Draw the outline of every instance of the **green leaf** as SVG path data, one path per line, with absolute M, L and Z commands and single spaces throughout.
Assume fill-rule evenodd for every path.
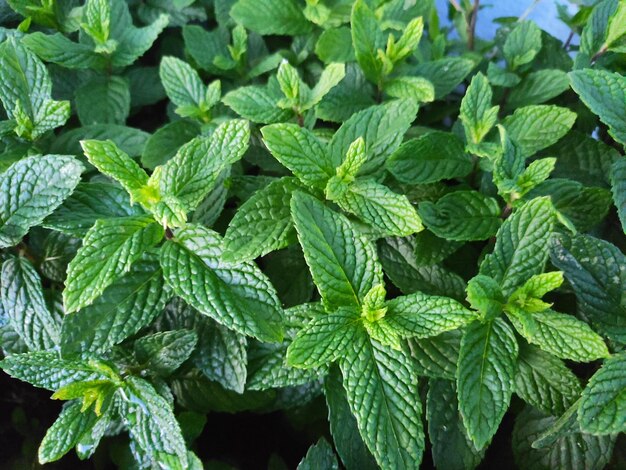
M 156 223 L 152 217 L 146 216 L 130 217 L 98 220 L 85 236 L 83 243 L 76 256 L 70 263 L 68 267 L 68 276 L 63 294 L 64 305 L 67 313 L 71 313 L 91 304 L 96 298 L 100 296 L 109 285 L 130 269 L 131 265 L 148 249 L 160 242 L 164 234 L 163 228 Z
M 466 136 L 468 141 L 474 144 L 479 144 L 495 124 L 498 117 L 499 106 L 491 106 L 492 100 L 492 91 L 487 78 L 480 72 L 473 77 L 469 86 L 461 103 L 460 114 L 460 118 L 463 124 Z
M 318 81 L 312 90 L 311 89 L 310 97 L 302 106 L 302 110 L 307 110 L 315 106 L 336 86 L 345 78 L 345 65 L 341 63 L 331 63 L 323 70 L 319 77 Z
M 578 413 L 578 420 L 583 431 L 597 435 L 624 433 L 626 429 L 626 355 L 622 353 L 609 358 L 597 372 L 592 376 L 583 392 Z
M 261 2 L 250 0 L 238 0 L 231 9 L 230 14 L 235 21 L 250 30 L 263 35 L 275 34 L 282 35 L 300 35 L 309 33 L 313 27 L 312 23 L 308 22 L 303 13 L 301 6 L 294 0 L 261 0 Z
M 142 189 L 148 182 L 148 176 L 144 170 L 130 157 L 122 151 L 111 141 L 83 140 L 81 143 L 82 148 L 90 163 L 96 167 L 100 172 L 112 178 L 120 183 L 131 195 L 131 201 L 133 195 Z
M 38 273 L 27 259 L 22 257 L 9 258 L 2 265 L 2 270 L 0 276 L 0 297 L 5 316 L 8 316 L 9 324 L 18 334 L 30 350 L 41 350 L 50 349 L 58 344 L 60 333 L 59 322 L 49 311 L 45 301 L 40 278 Z
M 617 208 L 623 231 L 626 233 L 626 159 L 620 159 L 613 164 L 611 170 L 611 180 L 613 200 Z
M 533 346 L 520 347 L 520 352 L 518 360 L 518 372 L 515 379 L 515 393 L 527 403 L 548 414 L 555 416 L 561 416 L 579 397 L 581 390 L 580 382 L 571 370 L 559 359 Z
M 626 99 L 626 78 L 619 74 L 601 70 L 584 69 L 571 72 L 569 76 L 572 88 L 578 94 L 585 105 L 595 114 L 599 116 L 601 121 L 608 126 L 610 134 L 619 142 L 626 145 Z
M 352 115 L 368 108 L 375 104 L 373 96 L 373 86 L 368 82 L 358 64 L 353 62 L 346 64 L 346 77 L 325 96 L 315 109 L 316 115 L 319 119 L 333 122 L 342 123 L 350 119 Z M 351 41 L 348 35 L 348 44 L 351 49 Z
M 288 120 L 292 114 L 291 110 L 279 108 L 278 103 L 282 97 L 279 90 L 277 93 L 271 86 L 265 86 L 251 85 L 237 88 L 229 92 L 223 97 L 222 101 L 236 113 L 242 117 L 256 123 L 264 123 L 269 124 Z
M 86 2 L 83 12 L 81 27 L 95 42 L 101 45 L 104 45 L 108 39 L 110 32 L 110 25 L 111 7 L 109 2 L 105 0 L 90 0 Z
M 424 62 L 414 67 L 412 70 L 416 75 L 425 78 L 433 84 L 435 92 L 435 99 L 440 99 L 451 93 L 467 76 L 475 66 L 473 61 L 465 58 L 457 57 L 447 57 L 442 59 Z
M 329 158 L 327 151 L 317 137 L 310 131 L 295 124 L 273 124 L 262 128 L 263 141 L 275 158 L 289 169 L 304 183 L 313 187 L 323 188 L 328 180 L 334 173 L 334 167 Z
M 435 203 L 427 201 L 420 203 L 418 211 L 428 229 L 438 236 L 450 240 L 483 240 L 494 236 L 501 224 L 499 204 L 495 199 L 485 196 L 481 193 L 474 191 L 455 191 L 445 195 Z
M 64 407 L 57 419 L 48 430 L 41 443 L 38 452 L 38 459 L 40 464 L 43 464 L 56 461 L 62 457 L 81 441 L 92 429 L 98 420 L 98 416 L 90 409 L 83 412 L 81 403 L 77 401 L 73 401 Z
M 201 127 L 198 122 L 186 119 L 181 119 L 167 124 L 159 129 L 152 135 L 147 140 L 141 154 L 141 162 L 144 167 L 154 170 L 159 165 L 163 165 L 174 156 L 180 147 L 187 143 L 200 134 Z
M 64 317 L 61 333 L 61 350 L 64 356 L 89 351 L 94 354 L 103 353 L 149 324 L 161 313 L 171 295 L 170 291 L 164 283 L 161 270 L 156 261 L 143 259 L 134 263 L 129 271 L 110 285 L 92 304 Z
M 383 69 L 384 65 L 378 56 L 378 50 L 384 47 L 385 39 L 374 12 L 370 8 L 366 2 L 362 0 L 358 0 L 353 5 L 350 19 L 352 39 L 356 59 L 367 78 L 374 83 L 379 85 L 383 76 Z
M 504 222 L 496 236 L 496 243 L 493 252 L 485 257 L 480 267 L 480 273 L 491 277 L 500 283 L 503 292 L 506 297 L 533 276 L 541 272 L 548 258 L 550 241 L 556 218 L 550 201 L 546 198 L 536 198 L 523 206 Z
M 515 69 L 522 65 L 526 64 L 532 61 L 541 49 L 542 45 L 541 31 L 535 23 L 530 21 L 524 21 L 517 24 L 508 36 L 503 46 L 503 50 L 504 56 L 511 68 Z
M 428 103 L 433 101 L 435 97 L 434 87 L 427 79 L 420 77 L 414 77 L 406 76 L 404 77 L 399 77 L 385 82 L 384 89 L 385 93 L 392 97 L 403 99 L 411 99 L 416 101 L 419 103 Z
M 465 283 L 461 277 L 438 265 L 426 266 L 418 265 L 415 254 L 415 241 L 410 238 L 388 238 L 379 245 L 379 252 L 385 273 L 403 293 L 409 294 L 419 290 L 429 294 L 448 296 L 460 300 L 465 299 Z
M 55 155 L 47 155 L 24 158 L 12 164 L 5 172 L 0 175 L 0 247 L 7 247 L 17 244 L 32 226 L 38 225 L 62 203 L 71 193 L 79 182 L 83 166 L 72 157 Z
M 172 288 L 174 292 L 201 313 L 210 317 L 227 327 L 244 334 L 256 337 L 261 340 L 270 342 L 282 340 L 282 310 L 275 292 L 269 281 L 254 263 L 226 264 L 221 258 L 223 252 L 222 241 L 218 234 L 200 226 L 189 225 L 184 229 L 178 230 L 175 239 L 167 241 L 161 249 L 161 263 L 166 281 Z
M 169 404 L 155 389 L 150 383 L 143 379 L 131 376 L 127 379 L 125 389 L 124 387 L 126 411 L 120 415 L 132 438 L 144 452 L 157 462 L 170 463 L 167 467 L 172 468 L 171 463 L 173 458 L 177 465 L 173 468 L 187 468 L 187 450 L 179 425 Z
M 435 466 L 439 468 L 453 470 L 466 470 L 475 468 L 481 461 L 483 453 L 476 450 L 468 437 L 458 410 L 457 394 L 454 382 L 446 380 L 430 380 L 426 402 L 426 411 L 428 422 L 428 432 L 432 445 L 432 453 Z
M 507 109 L 513 109 L 524 106 L 540 104 L 550 100 L 558 96 L 569 88 L 569 81 L 567 75 L 564 71 L 556 69 L 546 69 L 528 74 L 519 85 L 513 88 L 507 100 L 506 105 Z
M 150 183 L 159 187 L 161 194 L 176 197 L 185 211 L 191 211 L 199 204 L 213 187 L 220 173 L 228 166 L 241 159 L 247 149 L 250 136 L 249 124 L 242 120 L 231 120 L 223 123 L 214 131 L 210 138 L 198 137 L 179 149 L 176 155 L 160 168 L 160 172 L 156 172 L 151 176 Z
M 517 341 L 513 332 L 503 319 L 499 318 L 485 324 L 474 322 L 466 330 L 462 340 L 457 371 L 457 384 L 459 407 L 467 433 L 478 450 L 488 444 L 495 433 L 509 405 L 510 398 L 513 393 L 518 349 Z
M 516 109 L 512 115 L 506 117 L 502 123 L 508 132 L 511 139 L 521 146 L 522 153 L 525 157 L 530 156 L 560 140 L 572 127 L 577 115 L 568 109 L 551 105 L 533 105 Z
M 313 197 L 301 192 L 295 192 L 291 202 L 292 215 L 305 258 L 323 301 L 327 307 L 358 305 L 374 284 L 382 284 L 382 272 L 373 246 L 357 232 L 350 222 L 343 216 L 329 209 Z
M 88 230 L 100 219 L 143 215 L 144 211 L 137 205 L 131 206 L 129 195 L 124 189 L 117 185 L 106 183 L 79 183 L 73 193 L 50 215 L 45 219 L 43 226 L 50 229 L 57 230 L 70 235 L 83 237 Z
M 165 56 L 161 61 L 159 69 L 159 75 L 168 97 L 177 106 L 199 106 L 204 103 L 206 88 L 196 71 L 187 63 L 175 57 L 169 56 Z
M 442 180 L 465 176 L 472 170 L 473 164 L 470 156 L 466 154 L 460 140 L 452 134 L 438 131 L 434 131 L 424 135 L 416 139 L 412 139 L 402 144 L 387 160 L 386 166 L 396 179 L 402 182 L 412 184 L 430 183 Z
M 294 340 L 290 345 L 287 351 L 287 364 L 294 367 L 305 368 L 319 367 L 336 360 L 343 356 L 347 347 L 353 342 L 357 333 L 359 318 L 358 311 L 346 308 L 341 308 L 335 312 L 314 318 L 302 329 L 298 333 Z
M 542 470 L 548 468 L 583 468 L 591 470 L 601 470 L 610 462 L 615 440 L 614 436 L 595 437 L 588 434 L 576 433 L 559 437 L 552 445 L 537 450 L 531 446 L 543 432 L 555 423 L 556 418 L 547 416 L 532 407 L 526 407 L 517 417 L 513 431 L 512 440 L 514 454 L 517 464 L 529 470 Z
M 553 176 L 559 178 L 565 178 L 578 181 L 589 186 L 607 187 L 611 170 L 611 164 L 620 158 L 620 154 L 615 149 L 600 141 L 580 132 L 573 131 L 546 151 L 557 159 Z
M 374 470 L 378 468 L 371 454 L 363 442 L 358 429 L 357 422 L 350 410 L 346 396 L 346 392 L 342 384 L 342 377 L 338 367 L 332 367 L 324 382 L 324 390 L 328 409 L 330 429 L 336 450 L 347 469 Z
M 25 46 L 47 62 L 51 62 L 72 69 L 101 69 L 105 68 L 107 61 L 106 57 L 97 54 L 91 46 L 85 44 L 73 42 L 61 33 L 57 33 L 49 35 L 39 32 L 35 32 L 25 36 L 21 41 Z
M 294 178 L 281 178 L 256 192 L 239 208 L 230 223 L 224 238 L 224 260 L 236 262 L 253 259 L 275 250 L 283 248 L 293 239 L 295 234 L 291 218 L 290 201 L 293 193 L 299 186 Z
M 606 345 L 600 336 L 593 331 L 587 324 L 569 315 L 548 310 L 531 315 L 537 329 L 529 336 L 525 335 L 529 342 L 533 343 L 542 349 L 562 359 L 569 359 L 581 362 L 587 362 L 606 357 L 609 355 Z M 517 328 L 520 333 L 524 330 Z
M 130 113 L 131 98 L 129 86 L 127 79 L 116 76 L 98 77 L 88 81 L 82 86 L 76 90 L 75 102 L 79 119 L 83 125 L 101 124 L 124 124 Z
M 297 466 L 297 470 L 315 470 L 319 469 L 338 470 L 339 466 L 335 455 L 332 448 L 324 438 L 320 438 L 320 440 L 314 445 L 309 448 L 305 457 Z
M 70 114 L 69 103 L 65 101 L 55 101 L 51 99 L 52 85 L 48 72 L 42 62 L 31 52 L 12 38 L 3 42 L 0 46 L 0 70 L 2 70 L 2 79 L 0 85 L 0 99 L 9 118 L 21 121 L 24 127 L 16 129 L 17 134 L 32 140 L 36 139 L 47 131 L 55 128 L 65 123 Z
M 387 158 L 396 150 L 403 140 L 403 136 L 414 120 L 418 109 L 417 103 L 413 100 L 394 100 L 384 104 L 370 107 L 353 115 L 345 121 L 333 136 L 329 144 L 328 150 L 332 163 L 333 169 L 340 165 L 353 142 L 361 137 L 365 140 L 367 160 L 361 168 L 360 175 L 365 175 L 380 172 Z
M 27 382 L 36 387 L 43 388 L 54 391 L 72 383 L 96 380 L 107 379 L 102 370 L 92 363 L 62 359 L 54 352 L 44 352 L 38 351 L 21 354 L 15 354 L 7 357 L 0 363 L 0 367 L 9 375 L 20 380 Z
M 351 29 L 345 26 L 327 29 L 322 32 L 317 41 L 315 47 L 315 53 L 322 62 L 327 63 L 338 62 L 343 63 L 355 61 L 355 54 L 352 46 Z
M 420 218 L 406 196 L 397 194 L 384 186 L 371 179 L 358 179 L 346 187 L 346 192 L 337 198 L 329 198 L 338 204 L 341 209 L 355 215 L 365 222 L 387 235 L 405 236 L 423 230 Z
M 421 292 L 416 292 L 405 296 L 398 297 L 386 303 L 387 312 L 384 318 L 392 328 L 402 336 L 409 338 L 413 337 L 422 338 L 436 336 L 444 332 L 456 329 L 476 319 L 476 315 L 451 298 L 445 297 L 428 295 Z
M 597 331 L 618 342 L 626 343 L 626 308 L 622 305 L 621 300 L 626 284 L 626 258 L 620 250 L 609 242 L 584 235 L 580 235 L 569 241 L 558 239 L 553 248 L 551 256 L 552 263 L 564 272 L 565 276 L 571 285 L 578 301 L 578 310 L 581 316 L 592 324 Z
M 398 351 L 382 345 L 368 337 L 364 330 L 360 330 L 340 364 L 349 405 L 356 418 L 360 434 L 382 469 L 407 469 L 419 466 L 424 448 L 424 435 L 421 419 L 421 401 L 417 399 L 417 376 L 407 351 Z
M 578 230 L 586 231 L 597 225 L 606 217 L 611 205 L 611 194 L 607 189 L 595 187 L 586 187 L 576 181 L 552 178 L 535 187 L 526 197 L 530 198 L 541 196 L 550 196 L 555 209 L 573 223 Z
M 198 339 L 197 334 L 191 330 L 177 330 L 173 331 L 161 331 L 141 338 L 134 342 L 133 347 L 136 359 L 142 366 L 161 375 L 167 376 L 180 367 L 182 363 L 188 359 L 196 346 Z
M 498 282 L 488 276 L 478 274 L 469 281 L 467 287 L 467 300 L 474 309 L 481 313 L 484 318 L 489 319 L 495 318 L 502 312 L 505 300 Z

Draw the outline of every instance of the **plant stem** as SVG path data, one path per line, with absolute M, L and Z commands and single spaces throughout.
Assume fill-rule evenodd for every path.
M 480 0 L 474 0 L 474 4 L 469 16 L 467 20 L 467 31 L 468 45 L 468 49 L 473 51 L 475 46 L 475 33 L 476 25 L 480 3 Z

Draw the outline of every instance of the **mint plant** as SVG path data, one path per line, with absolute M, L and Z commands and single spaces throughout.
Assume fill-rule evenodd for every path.
M 485 37 L 475 28 L 485 5 L 477 1 L 450 1 L 446 18 L 439 17 L 433 1 L 238 0 L 234 1 L 6 0 L 0 8 L 0 367 L 15 403 L 3 427 L 24 438 L 20 453 L 6 459 L 14 467 L 92 459 L 125 468 L 197 469 L 202 468 L 395 469 L 469 469 L 501 463 L 532 469 L 621 468 L 626 428 L 626 158 L 625 2 L 618 0 L 576 2 L 576 12 L 559 7 L 559 16 L 572 32 L 563 42 L 523 16 L 499 19 L 495 39 Z M 231 447 L 215 450 L 224 433 Z

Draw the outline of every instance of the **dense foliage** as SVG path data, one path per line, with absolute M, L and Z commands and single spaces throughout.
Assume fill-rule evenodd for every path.
M 565 44 L 525 18 L 502 18 L 495 40 L 478 38 L 475 27 L 482 5 L 468 0 L 451 1 L 445 28 L 431 0 L 86 0 L 0 0 L 0 287 L 0 366 L 8 375 L 48 391 L 65 405 L 38 447 L 39 463 L 55 462 L 74 448 L 80 459 L 89 459 L 108 441 L 122 435 L 123 449 L 114 459 L 121 468 L 203 468 L 198 442 L 213 413 L 280 412 L 305 422 L 325 418 L 298 469 L 417 469 L 425 457 L 439 469 L 472 469 L 480 463 L 494 438 L 507 444 L 524 469 L 601 469 L 621 460 L 618 443 L 626 430 L 626 76 L 626 0 L 583 1 L 574 15 L 558 10 L 573 33 Z M 280 454 L 270 464 L 281 469 Z M 237 467 L 237 454 L 226 459 Z

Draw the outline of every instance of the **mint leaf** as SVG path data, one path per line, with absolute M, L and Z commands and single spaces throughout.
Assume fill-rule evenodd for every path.
M 291 218 L 290 201 L 293 193 L 299 186 L 293 178 L 281 178 L 256 192 L 241 206 L 231 221 L 225 235 L 224 242 L 224 258 L 229 261 L 242 261 L 256 258 L 277 249 L 284 248 L 295 235 Z
M 555 69 L 546 69 L 530 73 L 525 77 L 519 85 L 513 88 L 507 100 L 506 106 L 510 109 L 514 109 L 523 106 L 541 104 L 554 98 L 567 90 L 569 86 L 569 81 L 566 73 L 561 70 Z
M 340 364 L 349 405 L 356 418 L 361 436 L 381 467 L 385 469 L 414 467 L 420 463 L 424 447 L 424 437 L 421 419 L 421 401 L 413 399 L 417 393 L 417 376 L 406 351 L 399 351 L 383 346 L 368 337 L 364 330 L 358 330 L 359 334 L 355 338 Z
M 71 383 L 105 379 L 107 378 L 95 364 L 79 360 L 71 360 L 61 359 L 57 353 L 36 351 L 23 354 L 16 354 L 8 356 L 0 363 L 0 367 L 8 374 L 15 378 L 27 382 L 36 387 L 55 391 Z
M 409 338 L 413 337 L 422 338 L 436 336 L 446 331 L 456 329 L 476 319 L 475 314 L 464 307 L 455 300 L 445 297 L 427 295 L 419 291 L 409 295 L 398 297 L 386 303 L 387 312 L 384 318 L 394 330 L 398 332 L 401 336 Z
M 64 305 L 67 313 L 71 313 L 91 304 L 98 297 L 102 294 L 107 287 L 124 273 L 128 271 L 133 263 L 148 249 L 160 242 L 164 234 L 163 228 L 156 223 L 152 217 L 146 216 L 130 217 L 98 220 L 85 236 L 83 243 L 76 256 L 70 263 L 68 267 L 68 276 L 63 294 Z
M 148 183 L 148 176 L 144 170 L 129 156 L 121 150 L 111 141 L 83 140 L 81 143 L 82 148 L 90 163 L 96 167 L 100 172 L 112 178 L 120 183 L 132 196 L 142 189 Z
M 160 464 L 165 464 L 171 468 L 187 468 L 187 450 L 179 425 L 169 404 L 163 397 L 159 395 L 152 385 L 143 379 L 131 376 L 127 380 L 125 388 L 125 405 L 128 411 L 122 414 L 122 419 L 132 438 L 147 455 Z M 176 462 L 175 466 L 170 465 L 172 461 Z
M 370 179 L 358 179 L 345 187 L 345 194 L 328 198 L 335 201 L 344 211 L 354 214 L 362 220 L 387 235 L 405 236 L 423 230 L 420 218 L 406 196 L 394 193 L 385 186 Z
M 333 362 L 342 356 L 345 352 L 346 347 L 352 343 L 355 337 L 359 319 L 358 312 L 351 309 L 340 309 L 335 312 L 315 318 L 308 323 L 297 335 L 287 350 L 287 364 L 294 367 L 306 368 L 317 367 Z
M 292 215 L 305 258 L 323 301 L 327 307 L 348 306 L 358 306 L 374 284 L 382 284 L 382 272 L 373 246 L 353 228 L 352 224 L 343 216 L 329 209 L 313 197 L 299 191 L 294 193 L 291 203 Z
M 533 314 L 531 318 L 536 327 L 534 333 L 528 334 L 513 321 L 517 329 L 530 343 L 534 343 L 540 348 L 560 358 L 573 360 L 581 362 L 587 362 L 608 356 L 609 352 L 602 338 L 585 323 L 572 316 L 552 311 L 547 309 L 546 311 Z
M 326 399 L 330 429 L 337 452 L 346 468 L 357 468 L 365 470 L 373 470 L 377 468 L 376 462 L 365 445 L 359 433 L 356 419 L 351 413 L 342 381 L 340 369 L 336 366 L 331 368 L 324 381 L 324 391 Z
M 160 172 L 153 173 L 149 183 L 160 188 L 161 194 L 172 196 L 179 201 L 183 210 L 190 211 L 196 207 L 213 187 L 219 175 L 225 167 L 241 159 L 248 147 L 250 132 L 248 122 L 241 120 L 232 120 L 223 123 L 214 131 L 210 138 L 199 137 L 180 148 L 176 155 L 161 167 Z
M 221 260 L 223 250 L 221 237 L 214 232 L 200 226 L 189 225 L 185 228 L 178 231 L 174 240 L 167 241 L 161 249 L 161 262 L 165 280 L 172 288 L 174 292 L 202 314 L 207 315 L 230 329 L 270 342 L 282 340 L 282 310 L 274 290 L 269 281 L 254 263 L 228 264 Z
M 385 39 L 383 33 L 378 24 L 378 21 L 374 13 L 365 1 L 358 1 L 353 4 L 350 20 L 352 39 L 356 59 L 361 68 L 368 79 L 380 86 L 383 75 L 383 64 L 378 55 L 378 50 L 384 47 Z
M 323 188 L 328 180 L 334 173 L 334 167 L 329 158 L 327 151 L 322 144 L 312 132 L 295 124 L 274 124 L 262 128 L 263 139 L 265 144 L 276 159 L 294 173 L 301 181 L 309 186 Z
M 615 162 L 612 166 L 611 177 L 613 200 L 618 210 L 618 214 L 624 231 L 626 234 L 626 160 L 620 159 Z
M 191 330 L 176 330 L 174 331 L 164 331 L 145 336 L 134 342 L 133 347 L 136 359 L 144 367 L 161 375 L 167 376 L 180 367 L 189 357 L 195 348 L 198 340 L 197 334 Z
M 129 85 L 127 80 L 121 77 L 112 76 L 110 77 L 97 77 L 88 81 L 81 87 L 76 90 L 76 104 L 78 116 L 83 125 L 102 124 L 124 124 L 130 113 L 131 99 Z
M 2 270 L 0 276 L 0 297 L 4 314 L 8 316 L 9 323 L 30 350 L 41 350 L 50 349 L 58 344 L 60 333 L 59 322 L 49 311 L 45 301 L 40 276 L 28 260 L 22 257 L 10 258 L 2 264 Z
M 551 255 L 551 261 L 555 266 L 563 271 L 565 276 L 571 285 L 578 300 L 578 309 L 583 318 L 588 319 L 596 329 L 615 341 L 625 342 L 626 309 L 621 305 L 621 298 L 626 282 L 624 267 L 626 263 L 626 259 L 621 251 L 609 242 L 597 239 L 587 235 L 580 235 L 569 241 L 560 239 L 555 243 Z
M 379 172 L 387 159 L 398 147 L 401 143 L 404 135 L 415 118 L 418 108 L 417 103 L 413 100 L 394 100 L 384 104 L 370 107 L 354 114 L 341 125 L 330 141 L 328 150 L 334 168 L 340 165 L 353 142 L 359 138 L 363 138 L 366 148 L 367 160 L 361 168 L 360 175 L 367 175 Z
M 229 92 L 223 97 L 222 101 L 240 116 L 253 122 L 269 124 L 288 120 L 292 114 L 291 110 L 279 108 L 278 103 L 282 97 L 279 91 L 274 90 L 271 86 L 263 86 L 253 85 L 235 89 Z
M 582 389 L 579 380 L 569 368 L 559 359 L 533 346 L 520 347 L 520 352 L 518 360 L 518 370 L 515 380 L 515 393 L 527 403 L 548 414 L 555 416 L 561 416 L 577 400 Z
M 440 99 L 452 92 L 467 76 L 471 72 L 474 67 L 474 62 L 466 58 L 458 57 L 447 57 L 441 59 L 423 62 L 411 69 L 416 75 L 425 78 L 433 84 L 435 92 L 435 99 Z
M 137 205 L 131 206 L 128 193 L 122 188 L 117 185 L 106 183 L 79 183 L 73 193 L 51 214 L 45 220 L 42 226 L 74 236 L 83 236 L 95 223 L 99 219 L 141 215 L 145 212 Z
M 194 106 L 198 107 L 205 102 L 205 98 L 206 88 L 196 71 L 187 63 L 175 57 L 167 56 L 162 59 L 159 69 L 159 76 L 167 94 L 171 101 L 178 107 L 189 106 Z
M 169 290 L 163 281 L 161 269 L 155 260 L 142 260 L 133 263 L 129 271 L 106 288 L 101 296 L 95 299 L 93 303 L 77 312 L 66 315 L 63 320 L 61 335 L 61 350 L 64 355 L 69 355 L 89 351 L 93 353 L 103 353 L 146 326 L 160 314 L 171 295 Z
M 500 283 L 504 295 L 508 296 L 518 287 L 526 282 L 530 277 L 541 272 L 549 255 L 549 244 L 555 222 L 555 213 L 548 198 L 538 198 L 529 202 L 516 211 L 510 218 L 506 220 L 496 235 L 496 243 L 493 253 L 486 256 L 480 267 L 480 273 L 491 277 Z
M 66 156 L 48 155 L 44 156 L 28 157 L 15 162 L 0 176 L 0 247 L 7 247 L 17 244 L 32 226 L 38 225 L 62 203 L 71 193 L 79 182 L 83 167 L 76 159 Z
M 571 72 L 570 77 L 571 86 L 588 108 L 595 114 L 609 127 L 610 134 L 619 142 L 626 145 L 626 128 L 624 124 L 626 120 L 626 79 L 621 75 L 602 70 L 585 69 Z
M 480 71 L 472 80 L 461 103 L 460 113 L 460 118 L 463 124 L 467 139 L 470 143 L 479 144 L 495 124 L 498 117 L 499 106 L 491 106 L 492 98 L 492 91 L 487 79 Z
M 426 402 L 426 412 L 428 423 L 428 434 L 433 445 L 432 452 L 435 465 L 439 468 L 475 468 L 482 460 L 483 452 L 477 451 L 468 437 L 458 410 L 457 394 L 454 382 L 446 380 L 429 380 L 428 392 Z
M 549 105 L 534 105 L 516 109 L 512 115 L 506 117 L 502 123 L 513 140 L 520 145 L 523 155 L 527 157 L 553 144 L 563 137 L 572 127 L 576 119 L 576 114 L 565 108 Z
M 436 235 L 445 239 L 462 241 L 487 239 L 495 234 L 501 224 L 500 213 L 500 208 L 496 200 L 474 191 L 456 191 L 445 195 L 435 203 L 427 201 L 420 203 L 418 211 L 425 225 Z
M 516 362 L 518 347 L 514 333 L 504 320 L 499 318 L 485 324 L 474 322 L 466 330 L 462 339 L 456 376 L 459 407 L 468 435 L 478 450 L 482 449 L 493 437 L 509 405 L 510 398 L 514 388 L 514 381 L 517 367 Z
M 301 7 L 293 0 L 264 0 L 260 3 L 249 0 L 238 0 L 231 9 L 230 13 L 233 19 L 248 29 L 257 33 L 265 35 L 269 34 L 292 35 L 305 34 L 311 32 L 312 24 L 308 22 L 303 14 Z
M 623 432 L 626 427 L 626 378 L 624 365 L 626 360 L 625 354 L 618 354 L 606 360 L 600 370 L 593 375 L 583 393 L 578 413 L 578 420 L 583 431 L 598 435 L 603 435 Z
M 399 181 L 411 184 L 431 183 L 446 179 L 450 179 L 467 175 L 472 170 L 472 159 L 465 153 L 461 141 L 452 134 L 436 131 L 424 135 L 416 139 L 412 139 L 404 143 L 387 159 L 386 167 Z
M 72 401 L 68 405 L 64 407 L 57 419 L 48 430 L 42 441 L 38 451 L 38 458 L 40 465 L 58 460 L 62 457 L 81 441 L 92 429 L 98 420 L 98 417 L 92 409 L 81 411 L 82 404 L 76 401 Z
M 15 119 L 19 123 L 15 130 L 18 135 L 34 141 L 48 131 L 64 124 L 70 116 L 69 102 L 51 100 L 52 83 L 44 64 L 31 52 L 14 39 L 10 39 L 0 44 L 0 68 L 2 72 L 2 82 L 0 86 L 0 99 L 9 118 Z
M 332 470 L 338 470 L 339 466 L 335 455 L 332 448 L 324 438 L 320 438 L 317 444 L 310 447 L 305 457 L 298 465 L 297 470 L 313 470 L 321 468 Z
M 532 61 L 540 50 L 542 46 L 541 31 L 537 25 L 530 21 L 524 21 L 517 24 L 508 36 L 503 47 L 503 52 L 506 59 L 511 68 L 515 69 L 522 65 L 526 64 Z

